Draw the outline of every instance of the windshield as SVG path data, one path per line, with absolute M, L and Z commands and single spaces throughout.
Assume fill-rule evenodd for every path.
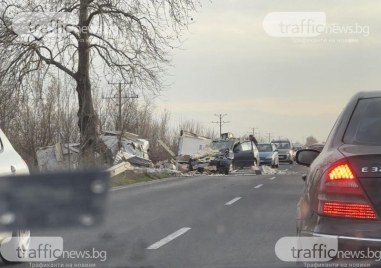
M 272 148 L 271 144 L 258 144 L 257 147 L 259 152 L 271 152 L 273 151 Z
M 273 142 L 277 147 L 277 149 L 290 149 L 291 147 L 289 142 Z
M 0 0 L 0 266 L 21 267 L 130 268 L 201 268 L 366 267 L 381 266 L 381 183 L 381 1 L 372 0 L 90 0 Z M 352 250 L 344 255 L 347 246 Z

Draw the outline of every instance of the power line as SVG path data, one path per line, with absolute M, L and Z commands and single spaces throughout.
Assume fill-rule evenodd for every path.
M 267 133 L 268 135 L 269 144 L 271 141 L 271 137 L 272 133 Z
M 254 137 L 257 129 L 258 131 L 258 128 L 254 127 L 251 128 L 252 132 L 252 134 Z
M 101 97 L 104 99 L 118 99 L 118 110 L 119 108 L 118 115 L 118 123 L 117 130 L 121 131 L 123 130 L 122 115 L 122 99 L 130 99 L 139 98 L 139 96 L 135 94 L 135 95 L 130 96 L 124 95 L 126 96 L 122 96 L 122 84 L 126 85 L 130 85 L 133 83 L 131 82 L 127 82 L 111 83 L 109 82 L 110 85 L 119 85 L 118 92 L 118 96 L 110 97 Z
M 212 123 L 216 124 L 220 124 L 219 125 L 220 139 L 222 135 L 222 125 L 229 123 L 231 122 L 227 121 L 223 121 L 223 119 L 226 115 L 227 117 L 227 114 L 215 114 L 215 117 L 216 115 L 219 119 L 219 121 L 213 121 Z

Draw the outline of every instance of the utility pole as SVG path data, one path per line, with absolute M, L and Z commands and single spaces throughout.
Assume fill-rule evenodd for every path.
M 214 121 L 211 123 L 219 124 L 219 127 L 220 137 L 221 139 L 222 131 L 222 125 L 223 125 L 231 122 L 223 121 L 223 118 L 228 115 L 226 114 L 215 114 L 215 117 L 216 115 L 219 119 L 219 121 Z
M 118 86 L 118 95 L 113 97 L 103 97 L 103 99 L 118 99 L 118 123 L 117 130 L 121 131 L 121 133 L 123 129 L 122 110 L 122 99 L 130 99 L 139 98 L 139 96 L 135 94 L 136 95 L 127 96 L 129 95 L 122 96 L 122 84 L 129 85 L 133 84 L 131 82 L 127 83 L 128 82 L 121 83 L 123 82 L 115 83 L 110 83 L 109 81 L 109 84 L 113 85 L 117 84 Z
M 273 133 L 267 133 L 268 135 L 269 144 L 271 141 L 271 134 Z
M 252 135 L 255 136 L 255 131 L 259 129 L 254 127 L 253 127 L 251 128 L 252 132 Z

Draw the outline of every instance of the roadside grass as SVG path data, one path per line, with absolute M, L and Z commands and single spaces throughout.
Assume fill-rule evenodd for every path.
M 155 173 L 141 172 L 137 173 L 135 172 L 129 171 L 122 174 L 116 176 L 112 178 L 112 187 L 116 187 L 129 185 L 142 182 L 148 182 L 150 181 L 163 179 L 177 176 L 172 173 L 166 172 Z

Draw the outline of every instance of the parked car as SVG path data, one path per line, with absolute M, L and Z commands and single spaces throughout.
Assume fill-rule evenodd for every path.
M 0 176 L 7 176 L 15 174 L 20 175 L 25 174 L 29 174 L 29 170 L 27 165 L 21 157 L 15 150 L 1 129 L 0 132 Z M 18 230 L 13 232 L 6 232 L 0 233 L 0 243 L 4 242 L 6 238 L 13 237 L 18 239 L 12 239 L 18 243 L 17 247 L 21 249 L 19 256 L 23 256 L 29 248 L 30 235 L 30 231 L 26 230 Z M 5 259 L 0 255 L 4 262 L 10 262 Z
M 287 139 L 283 139 L 279 140 L 274 140 L 271 142 L 277 146 L 277 148 L 279 156 L 279 161 L 282 162 L 287 162 L 291 164 L 293 163 L 293 156 L 292 158 L 293 152 L 291 142 Z
M 322 151 L 311 149 L 297 151 L 296 163 L 310 167 L 307 175 L 303 177 L 305 181 L 305 188 L 297 207 L 297 231 L 300 236 L 334 237 L 339 239 L 339 245 L 347 247 L 381 246 L 381 197 L 380 193 L 381 185 L 381 91 L 377 92 L 365 92 L 359 93 L 352 98 L 337 120 Z
M 260 161 L 258 149 L 252 141 L 241 141 L 234 139 L 228 139 L 226 140 L 214 140 L 209 147 L 191 156 L 189 163 L 190 170 L 197 170 L 200 172 L 207 170 L 211 172 L 217 172 L 225 174 L 229 174 L 234 169 L 255 166 L 259 165 Z
M 258 148 L 260 159 L 260 164 L 263 165 L 268 165 L 274 168 L 278 168 L 279 166 L 279 159 L 278 150 L 277 150 L 275 145 L 270 143 L 260 143 L 262 144 L 258 144 L 257 148 Z
M 300 144 L 296 145 L 294 144 L 292 148 L 292 158 L 294 162 L 295 160 L 297 151 L 301 150 L 302 148 L 303 150 L 303 146 L 299 145 Z

